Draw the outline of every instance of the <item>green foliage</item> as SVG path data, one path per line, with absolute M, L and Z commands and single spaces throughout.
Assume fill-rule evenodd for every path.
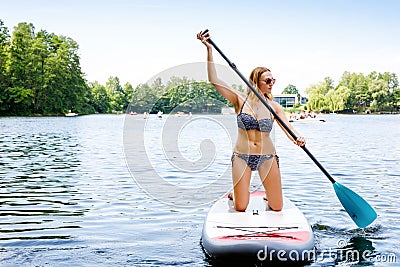
M 220 113 L 222 106 L 229 106 L 227 100 L 222 97 L 210 83 L 203 81 L 198 81 L 190 80 L 185 77 L 173 77 L 164 86 L 160 78 L 156 79 L 151 86 L 144 84 L 136 87 L 133 94 L 131 103 L 129 107 L 129 111 L 140 112 L 140 113 L 145 112 L 155 113 L 159 111 L 166 113 L 186 112 L 199 113 Z
M 36 32 L 34 26 L 30 23 L 23 22 L 18 24 L 10 35 L 0 18 L 0 115 L 62 114 L 71 110 L 77 113 L 103 113 L 131 111 L 138 112 L 156 112 L 160 110 L 165 113 L 184 112 L 202 112 L 219 113 L 222 106 L 231 106 L 215 89 L 210 83 L 203 81 L 196 81 L 183 77 L 172 77 L 164 85 L 160 77 L 154 80 L 151 84 L 140 84 L 135 87 L 128 83 L 122 86 L 118 77 L 110 77 L 104 86 L 97 82 L 87 83 L 80 66 L 80 58 L 78 54 L 79 46 L 74 40 L 68 37 L 56 35 L 43 30 Z M 400 98 L 399 82 L 396 74 L 387 72 L 383 73 L 372 72 L 368 75 L 344 72 L 338 85 L 334 86 L 333 80 L 328 77 L 321 82 L 310 86 L 306 91 L 309 95 L 308 108 L 319 111 L 338 111 L 351 110 L 364 111 L 368 109 L 375 111 L 391 111 L 399 108 Z M 282 92 L 300 96 L 296 86 L 290 84 Z M 242 92 L 246 90 L 240 85 L 232 85 L 232 89 Z
M 3 21 L 0 18 L 0 113 L 9 108 L 7 104 L 6 94 L 6 90 L 8 83 L 9 83 L 8 78 L 6 71 L 6 67 L 7 61 L 6 62 L 7 51 L 6 51 L 10 36 L 9 35 L 8 30 L 4 25 Z
M 286 86 L 282 92 L 282 94 L 293 94 L 297 95 L 298 101 L 300 101 L 301 96 L 296 86 L 291 84 L 287 85 L 289 86 Z
M 106 86 L 105 86 L 107 94 L 110 100 L 110 106 L 108 112 L 122 112 L 124 109 L 125 105 L 123 104 L 127 102 L 125 98 L 125 94 L 124 94 L 122 86 L 120 85 L 120 81 L 118 77 L 109 77 L 108 81 L 106 82 Z
M 110 111 L 110 98 L 105 87 L 97 82 L 97 81 L 94 82 L 89 84 L 90 93 L 89 98 L 89 102 L 96 112 L 101 113 L 106 113 L 109 109 Z
M 320 111 L 358 111 L 363 112 L 367 110 L 376 111 L 393 111 L 397 109 L 400 102 L 399 93 L 400 89 L 396 74 L 387 72 L 383 73 L 372 72 L 368 75 L 344 72 L 338 85 L 334 87 L 332 79 L 328 77 L 322 82 L 310 86 L 306 91 L 309 95 L 308 105 L 310 109 Z
M 84 113 L 87 106 L 87 97 L 88 89 L 80 67 L 80 59 L 78 55 L 78 44 L 70 38 L 48 33 L 42 30 L 36 33 L 34 26 L 30 23 L 19 23 L 15 28 L 10 38 L 8 32 L 0 19 L 0 51 L 1 57 L 0 66 L 1 84 L 0 82 L 1 103 L 0 114 L 5 115 L 55 114 L 61 114 L 71 110 Z

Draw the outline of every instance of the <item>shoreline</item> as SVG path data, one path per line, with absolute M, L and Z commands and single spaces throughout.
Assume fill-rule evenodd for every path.
M 378 112 L 364 113 L 366 112 L 360 113 L 326 113 L 320 112 L 322 113 L 317 113 L 317 115 L 355 115 L 359 116 L 378 115 L 400 115 L 400 112 Z M 0 115 L 0 118 L 9 117 L 68 117 L 64 115 L 66 114 L 30 114 L 26 115 Z M 129 113 L 89 113 L 85 114 L 80 114 L 74 117 L 77 117 L 89 115 L 129 115 Z M 228 114 L 216 113 L 192 113 L 192 115 L 226 115 Z M 176 113 L 172 113 L 170 114 L 163 114 L 166 115 L 176 115 Z M 286 114 L 290 114 L 287 111 Z M 190 115 L 186 114 L 184 115 L 188 116 Z M 136 114 L 139 115 L 143 115 L 141 114 Z M 156 114 L 151 114 L 154 115 Z M 230 114 L 233 115 L 235 114 Z

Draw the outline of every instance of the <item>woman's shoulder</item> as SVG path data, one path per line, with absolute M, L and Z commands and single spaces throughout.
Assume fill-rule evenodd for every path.
M 238 95 L 238 99 L 240 102 L 244 102 L 247 97 L 247 94 L 246 94 L 242 92 L 236 91 L 237 97 Z

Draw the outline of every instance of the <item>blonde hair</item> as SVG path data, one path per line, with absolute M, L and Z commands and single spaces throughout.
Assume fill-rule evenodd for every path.
M 249 81 L 253 86 L 260 94 L 260 95 L 264 95 L 261 91 L 258 86 L 258 83 L 262 74 L 266 72 L 271 72 L 270 69 L 269 69 L 265 67 L 256 67 L 251 73 L 249 77 Z M 251 103 L 254 103 L 258 98 L 254 93 L 248 86 L 247 88 L 247 94 L 251 100 Z M 272 95 L 265 95 L 268 99 L 272 99 Z

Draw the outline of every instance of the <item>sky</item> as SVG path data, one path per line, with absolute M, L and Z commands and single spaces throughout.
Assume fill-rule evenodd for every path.
M 371 1 L 367 0 L 334 0 L 230 1 L 207 0 L 199 1 L 177 0 L 116 0 L 110 1 L 96 0 L 18 0 L 12 1 L 0 0 L 0 18 L 11 33 L 14 27 L 20 22 L 32 23 L 37 31 L 42 29 L 48 32 L 70 37 L 78 43 L 82 69 L 88 82 L 98 81 L 104 85 L 110 76 L 118 76 L 122 85 L 128 82 L 134 86 L 147 82 L 161 73 L 169 72 L 178 77 L 182 66 L 196 65 L 206 61 L 206 49 L 196 38 L 196 33 L 207 28 L 211 32 L 212 39 L 230 60 L 235 63 L 240 72 L 247 78 L 254 67 L 263 66 L 270 68 L 277 81 L 274 87 L 275 93 L 279 93 L 289 84 L 293 84 L 302 92 L 312 84 L 320 82 L 326 77 L 332 77 L 337 84 L 344 71 L 368 74 L 372 71 L 383 72 L 393 72 L 400 76 L 400 17 L 398 13 L 400 9 L 400 1 L 394 0 Z M 222 72 L 230 71 L 228 65 L 215 51 L 215 62 L 224 66 Z M 185 76 L 192 71 L 188 66 Z M 201 65 L 201 69 L 205 71 L 205 66 Z

